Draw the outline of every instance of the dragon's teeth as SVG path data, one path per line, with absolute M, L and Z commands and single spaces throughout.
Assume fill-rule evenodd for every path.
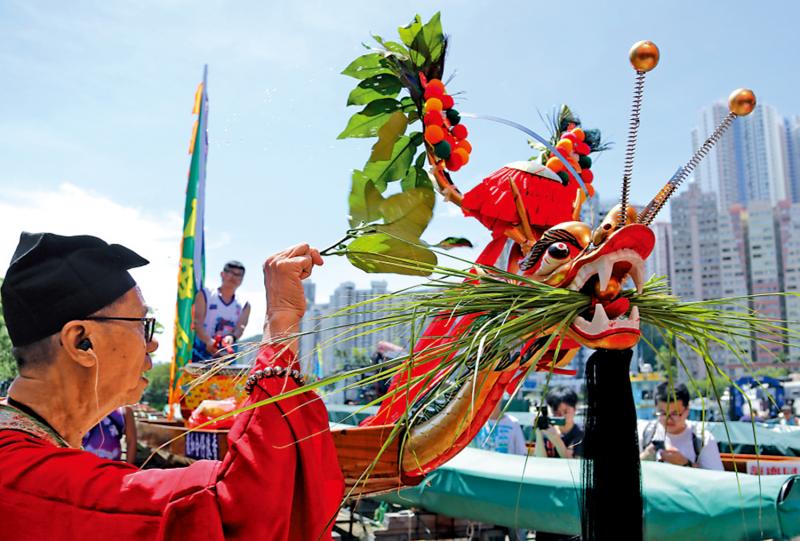
M 595 304 L 595 313 L 592 322 L 592 327 L 597 328 L 603 328 L 608 327 L 609 319 L 602 304 Z
M 638 295 L 642 293 L 645 280 L 644 276 L 645 272 L 643 263 L 640 260 L 633 263 L 630 272 L 632 278 L 635 284 Z
M 613 266 L 613 262 L 607 258 L 603 258 L 599 263 L 597 272 L 599 281 L 600 290 L 603 291 L 607 288 L 612 274 Z
M 638 306 L 634 306 L 631 310 L 629 318 L 629 320 L 638 322 L 640 318 L 639 314 L 639 310 Z

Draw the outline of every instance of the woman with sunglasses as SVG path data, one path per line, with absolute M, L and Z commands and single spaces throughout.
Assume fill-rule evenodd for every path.
M 129 464 L 103 459 L 80 449 L 82 435 L 115 408 L 138 402 L 147 384 L 144 374 L 152 365 L 150 356 L 159 346 L 153 336 L 155 321 L 148 317 L 144 297 L 127 270 L 148 264 L 146 260 L 124 246 L 107 244 L 96 237 L 23 233 L 1 289 L 4 314 L 20 373 L 0 407 L 0 512 L 2 537 L 17 540 L 110 538 L 116 540 L 179 539 L 294 540 L 329 539 L 344 486 L 328 425 L 327 412 L 316 394 L 307 392 L 240 414 L 229 435 L 229 452 L 223 461 L 199 461 L 183 469 L 141 471 Z M 264 266 L 267 305 L 265 341 L 296 331 L 306 305 L 301 282 L 322 261 L 317 250 L 301 244 L 268 258 Z M 297 388 L 302 382 L 294 356 L 295 342 L 264 346 L 248 383 L 252 401 L 261 401 Z

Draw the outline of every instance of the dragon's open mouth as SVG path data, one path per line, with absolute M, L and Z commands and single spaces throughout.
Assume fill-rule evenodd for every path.
M 582 265 L 569 285 L 569 289 L 581 292 L 592 298 L 592 305 L 577 317 L 570 327 L 578 335 L 589 340 L 602 338 L 616 333 L 633 333 L 638 335 L 640 320 L 638 306 L 631 307 L 629 299 L 620 296 L 622 288 L 630 278 L 633 282 L 638 293 L 641 293 L 645 275 L 644 261 L 638 252 L 632 249 L 623 249 L 600 255 L 594 259 Z

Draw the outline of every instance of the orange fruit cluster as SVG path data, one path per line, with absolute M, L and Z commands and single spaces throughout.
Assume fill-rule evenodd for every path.
M 567 160 L 570 165 L 580 174 L 582 180 L 586 183 L 591 183 L 593 180 L 593 174 L 591 170 L 592 161 L 589 155 L 591 152 L 591 148 L 585 141 L 585 133 L 580 127 L 570 124 L 567 130 L 562 133 L 560 138 L 555 147 Z M 569 179 L 569 174 L 564 164 L 556 155 L 552 155 L 546 162 L 546 167 L 554 172 L 566 183 Z
M 457 171 L 469 162 L 472 146 L 467 140 L 468 130 L 462 123 L 458 111 L 454 109 L 454 101 L 452 96 L 448 95 L 441 80 L 437 79 L 432 79 L 426 82 L 422 76 L 424 88 L 424 113 L 423 120 L 425 141 L 432 146 L 436 157 L 444 161 L 447 169 L 451 171 Z

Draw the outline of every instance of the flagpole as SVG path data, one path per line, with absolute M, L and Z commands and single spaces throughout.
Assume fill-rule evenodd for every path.
M 194 296 L 203 288 L 205 270 L 204 225 L 206 167 L 208 148 L 207 126 L 208 118 L 207 74 L 208 66 L 204 65 L 203 78 L 195 94 L 193 114 L 197 116 L 193 128 L 189 151 L 191 158 L 186 190 L 183 231 L 181 244 L 175 321 L 174 350 L 170 372 L 170 381 L 168 403 L 168 418 L 172 419 L 174 415 L 174 406 L 180 401 L 180 385 L 182 368 L 191 361 L 194 338 L 193 315 Z

